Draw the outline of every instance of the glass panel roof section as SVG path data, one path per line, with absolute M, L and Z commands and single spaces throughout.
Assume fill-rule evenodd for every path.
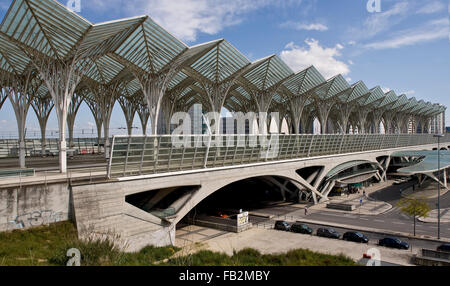
M 324 85 L 317 88 L 312 92 L 313 96 L 314 96 L 321 100 L 326 100 L 331 98 L 343 91 L 344 91 L 349 88 L 350 88 L 350 86 L 346 80 L 344 79 L 342 75 L 338 75 L 328 80 L 327 84 Z
M 88 59 L 89 63 L 89 69 L 86 70 L 85 75 L 90 78 L 100 83 L 105 84 L 112 82 L 125 67 L 121 64 L 109 56 L 104 56 L 94 61 L 92 59 Z
M 249 65 L 250 63 L 247 58 L 243 55 L 227 41 L 224 40 L 219 42 L 216 46 L 190 66 L 190 68 L 194 70 L 196 74 L 212 83 L 221 83 L 227 80 L 245 67 Z
M 400 108 L 405 106 L 405 105 L 409 103 L 409 101 L 406 95 L 404 94 L 400 96 L 397 102 L 393 105 L 392 110 L 400 109 Z
M 326 82 L 326 80 L 317 70 L 313 65 L 311 67 L 299 72 L 282 84 L 287 90 L 290 94 L 290 96 L 299 96 L 304 94 L 322 84 Z
M 135 17 L 132 18 L 96 24 L 89 30 L 79 48 L 80 52 L 82 53 L 86 52 L 88 56 L 99 55 L 103 55 L 117 50 L 120 46 L 147 17 Z
M 414 108 L 417 104 L 417 101 L 415 97 L 414 97 L 410 99 L 408 104 L 406 104 L 404 108 L 400 111 L 404 112 L 408 112 Z
M 243 76 L 252 86 L 251 87 L 259 91 L 264 91 L 269 89 L 280 82 L 293 74 L 293 72 L 277 55 L 271 56 L 263 60 L 263 62 L 258 64 Z
M 148 17 L 146 19 L 116 51 L 119 56 L 148 73 L 153 74 L 157 74 L 180 54 L 188 48 L 184 43 L 177 39 Z
M 358 99 L 363 97 L 364 96 L 369 93 L 369 90 L 363 81 L 360 81 L 353 85 L 353 90 L 348 99 L 346 100 L 349 102 L 351 102 Z
M 331 178 L 348 169 L 354 167 L 365 164 L 367 164 L 376 165 L 373 162 L 365 160 L 356 160 L 358 161 L 353 161 L 342 164 L 334 168 L 328 173 L 326 177 L 329 178 Z
M 416 114 L 424 108 L 426 107 L 426 103 L 422 100 L 421 100 L 417 103 L 416 107 L 414 107 L 411 111 L 411 113 L 415 113 Z
M 387 109 L 391 109 L 391 108 L 395 103 L 398 99 L 398 97 L 394 91 L 390 91 L 386 93 L 384 98 L 382 102 L 376 107 L 380 109 L 382 108 Z
M 373 88 L 369 91 L 370 93 L 369 97 L 367 98 L 365 102 L 360 105 L 362 106 L 375 105 L 384 99 L 385 95 L 384 93 L 378 85 L 377 87 Z
M 0 30 L 22 44 L 32 48 L 37 51 L 48 56 L 61 59 L 67 56 L 81 39 L 91 25 L 87 20 L 70 11 L 63 5 L 55 1 L 29 0 L 16 0 L 5 17 Z
M 411 174 L 430 173 L 436 172 L 439 170 L 438 161 L 438 151 L 410 151 L 396 152 L 391 155 L 399 158 L 400 156 L 407 157 L 426 157 L 423 161 L 415 165 L 399 169 L 398 172 L 403 173 Z M 441 150 L 439 153 L 440 164 L 441 164 L 440 169 L 446 169 L 450 167 L 450 151 Z
M 23 74 L 30 62 L 30 59 L 16 46 L 7 40 L 7 39 L 4 35 L 0 33 L 0 69 L 4 69 L 10 72 L 13 72 L 17 74 Z

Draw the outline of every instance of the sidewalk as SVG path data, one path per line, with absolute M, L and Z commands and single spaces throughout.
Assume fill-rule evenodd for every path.
M 437 210 L 432 210 L 427 218 L 418 218 L 419 221 L 427 223 L 438 223 L 438 210 L 436 209 Z M 448 209 L 441 209 L 441 223 L 450 223 L 450 208 L 446 208 Z
M 363 195 L 363 191 L 359 194 L 352 194 L 348 196 L 346 195 L 338 197 L 331 197 L 329 201 L 321 203 L 317 205 L 309 207 L 309 210 L 318 211 L 322 211 L 359 214 L 366 215 L 379 215 L 388 211 L 392 209 L 392 205 L 388 203 L 380 201 L 376 201 L 369 198 L 369 195 L 380 190 L 392 185 L 393 181 L 381 182 L 383 183 L 374 184 L 373 186 L 365 188 L 366 196 Z M 353 211 L 347 211 L 341 210 L 329 209 L 325 206 L 331 202 L 335 202 L 351 204 L 355 205 L 356 209 Z M 362 199 L 362 205 L 360 204 Z
M 437 182 L 431 182 L 427 181 L 429 182 L 425 182 L 423 186 L 421 187 L 416 186 L 415 191 L 413 191 L 412 187 L 411 187 L 406 190 L 402 192 L 402 197 L 419 198 L 432 199 L 436 199 L 438 196 L 438 186 Z M 443 187 L 441 189 L 441 196 L 445 195 L 448 191 Z

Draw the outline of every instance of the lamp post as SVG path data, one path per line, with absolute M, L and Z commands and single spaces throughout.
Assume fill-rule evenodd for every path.
M 442 134 L 435 134 L 434 137 L 438 139 L 438 182 L 439 180 L 438 187 L 438 239 L 440 239 L 440 222 L 441 218 L 440 205 L 440 190 L 441 178 L 440 159 L 440 138 L 444 137 L 444 135 Z

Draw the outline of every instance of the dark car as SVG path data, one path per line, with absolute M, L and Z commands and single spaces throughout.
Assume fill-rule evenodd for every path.
M 447 244 L 443 244 L 438 247 L 437 246 L 437 251 L 441 252 L 445 252 L 450 253 L 450 244 L 446 243 Z
M 368 243 L 369 241 L 368 237 L 358 232 L 347 232 L 343 235 L 343 239 L 347 241 L 349 241 L 361 243 Z
M 291 227 L 290 224 L 284 221 L 277 221 L 275 224 L 274 228 L 277 230 L 289 231 Z
M 333 229 L 331 228 L 319 228 L 317 231 L 317 236 L 321 237 L 325 237 L 334 239 L 338 239 L 340 238 L 340 234 Z
M 392 248 L 402 249 L 407 250 L 409 249 L 409 244 L 397 238 L 393 237 L 387 237 L 387 238 L 380 239 L 378 244 L 381 246 Z
M 311 234 L 313 233 L 313 229 L 304 224 L 303 224 L 295 223 L 297 224 L 293 224 L 290 229 L 291 232 L 305 234 Z

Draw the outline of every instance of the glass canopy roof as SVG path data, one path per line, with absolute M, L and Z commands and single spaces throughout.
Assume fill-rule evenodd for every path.
M 370 107 L 423 116 L 433 116 L 445 111 L 445 107 L 414 98 L 408 99 L 405 95 L 397 96 L 393 90 L 385 94 L 379 86 L 369 90 L 362 81 L 349 85 L 342 75 L 337 75 L 327 81 L 313 65 L 295 74 L 276 54 L 252 63 L 230 43 L 223 39 L 189 47 L 147 16 L 141 16 L 95 24 L 70 11 L 63 5 L 53 0 L 14 0 L 11 5 L 0 26 L 0 72 L 20 77 L 34 67 L 31 58 L 41 57 L 63 62 L 76 57 L 82 58 L 88 65 L 80 86 L 88 86 L 91 81 L 107 85 L 115 81 L 123 81 L 128 96 L 142 96 L 141 84 L 134 76 L 135 72 L 157 75 L 177 65 L 181 67 L 168 85 L 168 93 L 180 92 L 178 98 L 193 97 L 187 103 L 201 99 L 202 85 L 198 82 L 206 82 L 210 84 L 221 84 L 231 80 L 237 80 L 224 104 L 232 109 L 244 109 L 252 104 L 252 98 L 248 93 L 248 89 L 259 91 L 273 90 L 273 99 L 275 104 L 288 104 L 288 100 L 297 97 L 305 97 L 306 104 L 310 105 L 315 100 L 335 100 L 343 103 L 352 102 L 363 107 Z M 48 91 L 43 84 L 38 90 L 37 96 L 47 96 Z

